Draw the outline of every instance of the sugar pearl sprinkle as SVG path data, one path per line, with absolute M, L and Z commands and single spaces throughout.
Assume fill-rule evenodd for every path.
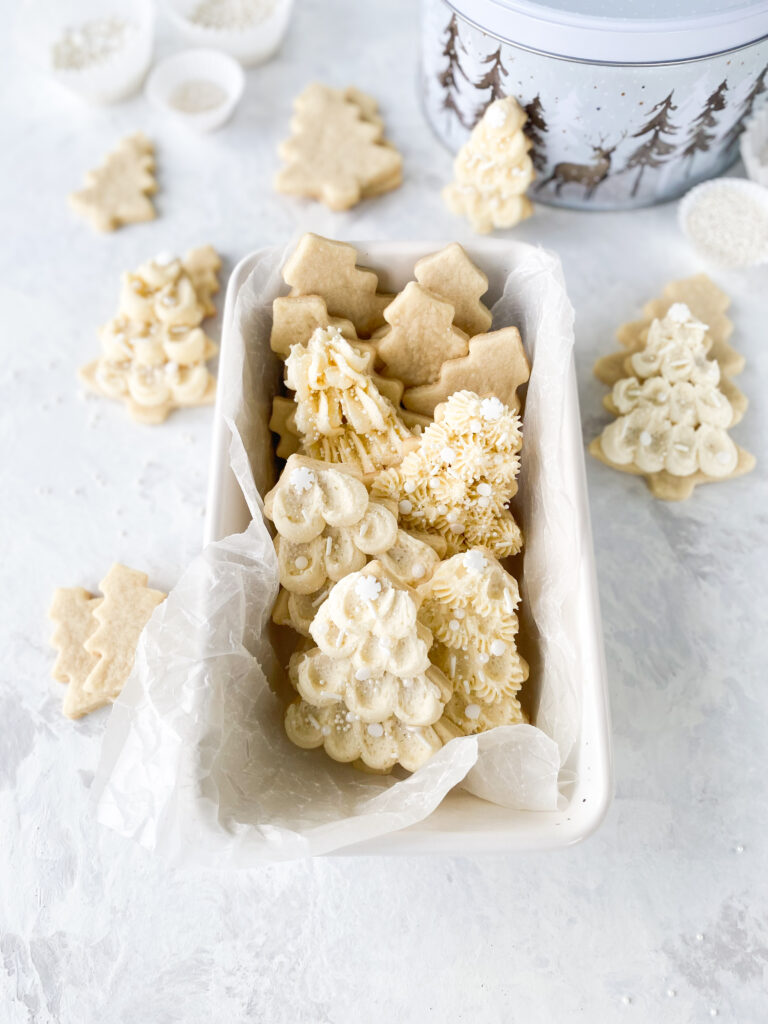
M 381 723 L 371 723 L 367 725 L 367 734 L 374 738 L 381 738 L 384 734 L 384 729 Z
M 467 719 L 471 721 L 475 721 L 479 718 L 481 711 L 480 705 L 474 704 L 469 704 L 465 709 L 465 715 Z
M 408 515 L 412 512 L 413 508 L 412 502 L 406 499 L 404 499 L 399 502 L 399 509 L 400 513 L 404 515 Z
M 295 560 L 295 566 L 300 572 L 306 569 L 309 563 L 307 558 L 304 556 L 298 556 Z

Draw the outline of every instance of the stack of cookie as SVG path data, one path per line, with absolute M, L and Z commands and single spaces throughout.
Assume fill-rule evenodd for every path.
M 301 636 L 287 671 L 297 693 L 286 713 L 286 731 L 293 742 L 306 749 L 323 746 L 332 758 L 387 772 L 398 764 L 413 771 L 452 738 L 526 720 L 516 695 L 529 671 L 516 649 L 518 586 L 499 560 L 520 551 L 524 539 L 507 505 L 516 491 L 522 437 L 517 390 L 530 372 L 518 331 L 511 327 L 490 333 L 491 314 L 481 302 L 488 281 L 457 244 L 418 261 L 412 280 L 398 296 L 379 293 L 376 273 L 358 266 L 354 247 L 307 234 L 283 267 L 291 293 L 274 301 L 271 348 L 285 360 L 285 384 L 293 396 L 276 398 L 271 426 L 279 434 L 278 455 L 288 459 L 277 484 L 265 499 L 265 513 L 274 525 L 281 587 L 272 618 Z
M 100 331 L 102 355 L 81 370 L 80 378 L 90 390 L 107 397 L 124 401 L 133 419 L 150 424 L 163 422 L 174 408 L 213 403 L 215 396 L 215 380 L 205 365 L 218 349 L 201 327 L 201 321 L 217 312 L 211 298 L 219 289 L 217 274 L 222 263 L 212 246 L 202 246 L 189 251 L 182 259 L 162 252 L 133 271 L 123 275 L 119 306 L 116 314 Z

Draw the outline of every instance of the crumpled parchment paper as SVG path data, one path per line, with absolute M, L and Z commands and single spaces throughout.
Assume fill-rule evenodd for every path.
M 285 684 L 279 658 L 271 646 L 270 612 L 277 590 L 277 566 L 270 535 L 261 514 L 261 496 L 276 478 L 268 421 L 281 367 L 268 348 L 272 298 L 284 289 L 278 271 L 285 254 L 270 249 L 257 255 L 225 324 L 220 372 L 220 409 L 233 433 L 229 458 L 253 517 L 245 532 L 208 545 L 154 614 L 141 639 L 134 669 L 108 722 L 95 788 L 99 821 L 178 862 L 247 867 L 257 862 L 326 853 L 423 821 L 457 785 L 479 798 L 520 810 L 555 810 L 565 802 L 557 787 L 569 777 L 567 759 L 578 737 L 581 710 L 578 666 L 562 603 L 573 588 L 581 555 L 572 512 L 563 488 L 562 416 L 573 350 L 573 316 L 556 256 L 521 243 L 499 242 L 470 247 L 470 253 L 489 275 L 495 327 L 514 322 L 520 329 L 533 366 L 526 399 L 520 492 L 512 505 L 525 533 L 522 623 L 532 651 L 532 725 L 507 726 L 478 736 L 455 739 L 414 775 L 371 776 L 331 761 L 321 751 L 301 752 L 286 739 L 282 724 L 284 699 L 273 692 Z M 410 279 L 414 260 L 440 246 L 376 243 L 360 262 L 386 272 L 385 287 L 401 287 Z

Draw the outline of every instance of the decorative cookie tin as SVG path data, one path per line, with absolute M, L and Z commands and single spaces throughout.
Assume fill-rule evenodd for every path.
M 700 181 L 721 173 L 739 156 L 738 143 L 748 118 L 768 96 L 768 0 L 687 0 L 666 6 L 645 0 L 563 0 L 422 0 L 422 80 L 426 115 L 439 138 L 455 152 L 490 102 L 504 95 L 514 95 L 528 111 L 527 132 L 533 143 L 532 155 L 538 176 L 529 194 L 536 201 L 588 209 L 630 208 L 673 199 Z

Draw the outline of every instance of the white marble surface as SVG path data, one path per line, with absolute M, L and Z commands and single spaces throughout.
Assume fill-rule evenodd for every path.
M 157 1024 L 209 1022 L 526 1022 L 758 1022 L 767 1018 L 768 951 L 765 735 L 768 727 L 764 627 L 768 595 L 766 552 L 765 297 L 768 270 L 715 276 L 734 296 L 735 343 L 749 359 L 741 383 L 753 404 L 735 436 L 760 459 L 756 473 L 742 481 L 706 488 L 681 507 L 655 503 L 641 483 L 591 462 L 588 468 L 614 720 L 617 797 L 606 822 L 594 839 L 560 854 L 466 859 L 327 860 L 261 868 L 251 873 L 169 871 L 145 852 L 96 826 L 88 799 L 105 713 L 74 726 L 60 715 L 60 687 L 51 681 L 46 606 L 55 585 L 95 585 L 113 559 L 145 567 L 158 586 L 171 586 L 200 544 L 211 411 L 191 410 L 158 429 L 135 427 L 117 406 L 79 398 L 74 370 L 97 350 L 96 328 L 113 310 L 120 271 L 161 250 L 212 241 L 231 265 L 248 250 L 306 227 L 345 237 L 468 237 L 442 207 L 437 191 L 451 163 L 426 129 L 416 97 L 417 30 L 413 2 L 301 1 L 280 59 L 248 74 L 247 96 L 234 121 L 217 135 L 197 139 L 167 124 L 140 99 L 109 109 L 87 109 L 19 66 L 3 37 L 0 168 L 4 232 L 0 249 L 2 485 L 0 507 L 4 654 L 0 676 L 0 1014 L 3 1024 Z M 577 314 L 577 348 L 585 439 L 604 421 L 591 362 L 612 347 L 612 330 L 667 281 L 702 269 L 679 235 L 672 206 L 628 214 L 573 214 L 541 208 L 515 235 L 559 251 Z M 270 189 L 275 143 L 285 132 L 291 96 L 311 77 L 368 88 L 383 99 L 389 130 L 406 157 L 406 182 L 401 190 L 340 217 L 276 197 Z M 158 221 L 99 238 L 69 213 L 64 196 L 120 134 L 139 127 L 158 140 L 161 188 Z M 163 29 L 159 50 L 178 45 Z

